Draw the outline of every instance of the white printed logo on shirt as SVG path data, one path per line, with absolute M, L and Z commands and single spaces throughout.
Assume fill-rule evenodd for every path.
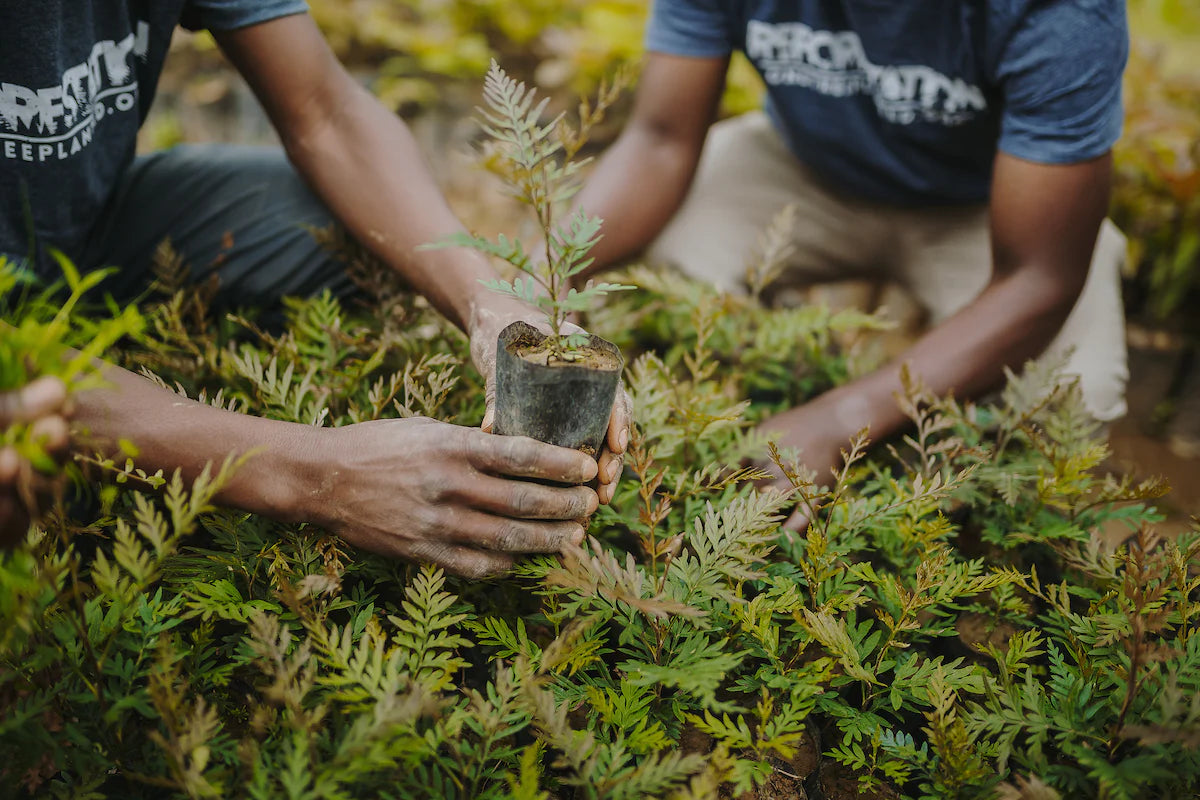
M 851 31 L 819 31 L 799 22 L 772 23 L 751 19 L 747 28 L 745 53 L 757 65 L 767 85 L 804 87 L 829 96 L 870 95 L 880 117 L 889 122 L 905 125 L 918 121 L 954 126 L 972 119 L 988 107 L 982 89 L 959 78 L 951 78 L 925 65 L 880 66 L 869 62 L 858 34 Z
M 149 25 L 139 21 L 136 34 L 132 33 L 120 41 L 107 40 L 95 43 L 87 60 L 66 70 L 59 85 L 36 89 L 10 83 L 0 83 L 0 152 L 5 158 L 30 162 L 66 159 L 90 145 L 97 125 L 106 115 L 136 111 L 138 88 L 136 75 L 130 64 L 130 55 L 144 58 L 148 50 Z

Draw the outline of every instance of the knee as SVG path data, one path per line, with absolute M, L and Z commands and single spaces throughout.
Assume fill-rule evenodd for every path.
M 1103 423 L 1123 417 L 1127 411 L 1126 392 L 1129 376 L 1120 285 L 1120 276 L 1126 262 L 1128 244 L 1125 235 L 1107 218 L 1098 235 L 1087 283 L 1081 296 L 1064 329 L 1063 345 L 1074 348 L 1064 373 L 1078 378 L 1084 404 L 1091 415 Z
M 1081 388 L 1084 404 L 1091 416 L 1100 422 L 1111 422 L 1124 417 L 1127 411 L 1126 392 L 1128 377 L 1127 371 L 1123 368 L 1119 370 L 1114 368 L 1086 377 L 1081 376 Z
M 746 290 L 744 280 L 748 255 L 732 251 L 726 242 L 715 241 L 703 235 L 705 229 L 712 230 L 709 226 L 693 226 L 686 224 L 687 220 L 677 220 L 649 246 L 645 253 L 646 262 L 656 265 L 665 265 L 694 280 L 713 286 L 719 291 L 729 294 L 744 294 Z
M 147 157 L 157 162 L 155 172 L 168 180 L 175 180 L 203 194 L 224 198 L 229 205 L 251 200 L 250 207 L 243 207 L 242 212 L 256 215 L 266 212 L 285 213 L 310 224 L 325 224 L 332 219 L 327 209 L 298 174 L 282 149 L 270 146 L 218 144 L 183 144 Z
M 1124 416 L 1127 410 L 1126 392 L 1129 376 L 1126 351 L 1123 347 L 1114 348 L 1111 352 L 1077 351 L 1069 357 L 1064 373 L 1067 377 L 1077 379 L 1082 400 L 1086 409 L 1093 418 L 1102 422 L 1111 422 Z

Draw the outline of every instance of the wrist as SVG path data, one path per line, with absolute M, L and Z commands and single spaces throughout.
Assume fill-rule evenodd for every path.
M 472 262 L 464 268 L 470 276 L 459 292 L 459 314 L 464 330 L 470 337 L 481 331 L 497 332 L 506 325 L 517 319 L 527 318 L 530 313 L 536 313 L 536 309 L 528 303 L 510 295 L 488 288 L 486 283 L 497 280 L 501 277 L 483 255 L 472 251 L 465 254 Z
M 818 400 L 838 438 L 844 441 L 854 436 L 864 428 L 868 428 L 871 439 L 877 441 L 887 437 L 903 424 L 904 419 L 892 391 L 882 381 L 870 379 L 882 377 L 880 373 L 838 387 L 821 396 Z
M 286 426 L 271 447 L 253 458 L 246 468 L 253 470 L 252 490 L 257 504 L 261 504 L 260 513 L 285 523 L 309 522 L 326 527 L 336 518 L 332 495 L 339 468 L 337 451 L 334 440 L 336 429 L 322 428 L 295 423 L 278 423 Z
M 824 417 L 833 423 L 831 427 L 837 432 L 839 439 L 856 433 L 865 427 L 873 427 L 876 416 L 873 401 L 862 392 L 848 391 L 840 387 L 821 396 L 818 401 L 824 412 Z
M 422 250 L 419 254 L 419 281 L 414 281 L 415 287 L 452 323 L 470 336 L 478 325 L 478 310 L 491 307 L 497 294 L 484 284 L 499 277 L 487 258 L 482 254 L 464 247 L 440 248 Z

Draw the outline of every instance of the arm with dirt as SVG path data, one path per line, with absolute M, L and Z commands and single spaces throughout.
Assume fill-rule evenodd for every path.
M 110 386 L 80 394 L 74 421 L 116 454 L 118 438 L 130 438 L 139 449 L 138 466 L 149 472 L 180 470 L 185 481 L 193 481 L 211 463 L 215 468 L 232 455 L 249 455 L 217 497 L 218 502 L 287 522 L 315 522 L 353 545 L 388 556 L 435 563 L 461 575 L 478 576 L 500 572 L 512 564 L 512 553 L 557 551 L 564 543 L 582 541 L 583 529 L 574 521 L 593 512 L 598 502 L 593 490 L 577 485 L 567 488 L 544 486 L 522 479 L 534 478 L 581 485 L 596 476 L 596 462 L 581 453 L 522 438 L 494 436 L 475 429 L 424 419 L 379 420 L 332 429 L 264 419 L 215 408 L 180 396 L 127 371 L 107 365 L 103 374 Z
M 762 426 L 784 447 L 799 447 L 808 465 L 826 477 L 827 468 L 841 463 L 840 450 L 857 431 L 869 425 L 872 439 L 885 438 L 908 424 L 893 396 L 901 391 L 901 371 L 904 364 L 936 394 L 952 393 L 965 398 L 977 396 L 1003 383 L 1005 367 L 1015 369 L 1042 352 L 1064 324 L 1084 286 L 1098 232 L 1107 208 L 1111 175 L 1111 155 L 1069 165 L 1037 164 L 998 152 L 994 169 L 991 205 L 992 277 L 983 292 L 962 310 L 925 334 L 917 343 L 884 368 L 832 390 L 806 404 L 768 419 Z
M 343 69 L 309 16 L 297 15 L 217 35 L 222 49 L 250 83 L 279 132 L 291 161 L 350 233 L 392 267 L 443 314 L 470 335 L 473 361 L 488 382 L 489 420 L 490 416 L 497 336 L 512 321 L 536 322 L 542 314 L 525 303 L 487 290 L 482 282 L 499 277 L 485 256 L 466 248 L 430 249 L 421 247 L 463 231 L 425 165 L 410 131 L 398 117 L 386 109 Z M 600 468 L 601 501 L 611 500 L 628 426 L 627 403 L 616 403 L 607 436 L 608 453 Z
M 589 488 L 540 486 L 523 479 L 534 478 L 565 484 L 583 484 L 597 477 L 598 465 L 583 454 L 519 438 L 506 438 L 430 420 L 386 420 L 328 430 L 231 413 L 183 398 L 127 371 L 109 366 L 103 370 L 109 387 L 81 394 L 75 420 L 103 444 L 130 438 L 139 449 L 138 465 L 149 472 L 181 470 L 185 480 L 194 479 L 209 464 L 220 464 L 231 454 L 253 454 L 218 496 L 219 502 L 285 521 L 315 521 L 358 546 L 387 555 L 434 562 L 460 574 L 481 575 L 500 571 L 512 563 L 512 553 L 553 551 L 584 534 L 576 520 L 594 511 L 598 496 Z M 219 43 L 262 99 L 297 168 L 350 231 L 423 293 L 447 317 L 470 334 L 476 365 L 490 378 L 497 332 L 509 322 L 537 312 L 487 291 L 479 281 L 496 277 L 488 261 L 469 250 L 418 250 L 419 246 L 461 229 L 425 166 L 405 125 L 361 88 L 338 64 L 309 16 L 301 14 L 218 34 Z M 616 414 L 609 439 L 623 445 L 624 416 Z

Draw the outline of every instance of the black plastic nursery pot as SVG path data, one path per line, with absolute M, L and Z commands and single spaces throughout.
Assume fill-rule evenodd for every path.
M 620 352 L 612 343 L 591 334 L 577 361 L 569 362 L 551 360 L 535 355 L 548 336 L 526 323 L 516 321 L 501 332 L 498 339 L 496 373 L 496 398 L 494 432 L 503 435 L 526 436 L 552 444 L 598 455 L 606 433 L 623 364 Z

